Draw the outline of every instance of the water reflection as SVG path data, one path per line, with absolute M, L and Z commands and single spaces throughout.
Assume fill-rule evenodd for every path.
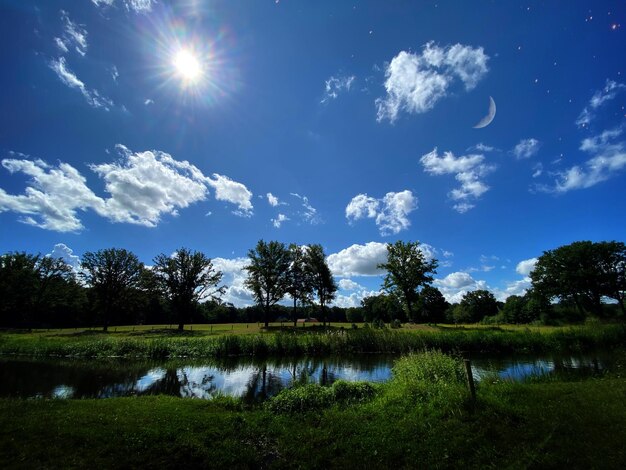
M 126 396 L 165 394 L 185 398 L 211 399 L 219 394 L 240 397 L 247 401 L 263 400 L 276 394 L 283 388 L 304 383 L 333 384 L 336 380 L 383 382 L 391 379 L 391 369 L 396 356 L 376 355 L 362 355 L 351 357 L 257 360 L 249 358 L 234 358 L 218 361 L 196 361 L 186 360 L 152 361 L 113 359 L 85 360 L 68 360 L 0 359 L 0 396 L 62 398 L 104 398 Z M 598 374 L 611 367 L 611 355 L 595 355 L 591 357 L 534 357 L 496 358 L 482 357 L 472 358 L 473 374 L 477 380 L 496 374 L 507 380 L 520 380 L 531 375 L 587 375 Z

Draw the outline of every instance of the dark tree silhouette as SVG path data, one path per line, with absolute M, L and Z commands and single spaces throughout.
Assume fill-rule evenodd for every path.
M 249 250 L 248 256 L 251 264 L 244 269 L 249 273 L 244 285 L 252 291 L 255 301 L 263 308 L 265 328 L 269 327 L 269 315 L 271 307 L 281 300 L 286 295 L 289 284 L 288 274 L 291 262 L 290 254 L 284 244 L 276 241 L 266 242 L 260 239 L 255 249 Z
M 161 254 L 154 258 L 153 272 L 157 281 L 170 302 L 172 309 L 177 317 L 179 330 L 183 330 L 185 324 L 190 317 L 193 310 L 200 299 L 218 298 L 225 291 L 225 286 L 217 287 L 221 281 L 223 273 L 214 269 L 211 258 L 206 257 L 204 253 L 183 248 L 179 248 L 172 256 Z
M 310 303 L 313 292 L 312 280 L 310 271 L 306 269 L 306 247 L 294 244 L 289 244 L 290 266 L 287 274 L 288 282 L 287 292 L 293 300 L 293 316 L 294 328 L 297 324 L 297 305 L 299 301 L 301 305 Z
M 134 254 L 124 249 L 111 248 L 92 252 L 86 252 L 83 256 L 81 263 L 82 270 L 80 275 L 93 290 L 103 314 L 103 330 L 107 331 L 112 311 L 123 304 L 128 298 L 129 293 L 139 286 L 143 265 Z
M 409 318 L 414 318 L 413 308 L 419 297 L 419 289 L 431 283 L 438 264 L 437 259 L 427 260 L 419 246 L 419 242 L 406 242 L 398 241 L 393 244 L 387 244 L 387 262 L 379 264 L 378 268 L 387 270 L 382 287 L 390 293 L 398 296 L 404 303 Z
M 326 261 L 326 258 L 322 246 L 318 244 L 313 245 L 308 245 L 305 256 L 305 263 L 306 269 L 311 278 L 311 284 L 314 295 L 320 308 L 323 324 L 325 327 L 326 319 L 326 305 L 334 300 L 337 290 L 337 286 Z

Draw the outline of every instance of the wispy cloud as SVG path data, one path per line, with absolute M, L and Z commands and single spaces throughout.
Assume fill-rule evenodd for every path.
M 476 206 L 472 202 L 481 197 L 490 188 L 481 180 L 488 174 L 492 172 L 496 167 L 486 164 L 484 155 L 477 154 L 457 157 L 451 152 L 444 152 L 443 156 L 439 156 L 436 148 L 429 153 L 422 156 L 420 160 L 425 172 L 436 175 L 454 174 L 456 179 L 461 185 L 449 192 L 449 196 L 455 203 L 453 207 L 458 213 L 465 213 Z
M 76 52 L 82 56 L 85 56 L 87 51 L 88 45 L 87 38 L 88 34 L 85 27 L 74 22 L 69 18 L 69 14 L 65 11 L 61 9 L 61 19 L 63 23 L 63 33 L 61 38 L 55 37 L 54 39 L 56 46 L 60 49 L 62 53 L 68 53 L 72 47 Z
M 366 194 L 360 194 L 356 196 L 350 201 L 345 210 L 346 218 L 350 221 L 355 221 L 364 218 L 370 218 L 374 219 L 376 224 L 379 228 L 380 233 L 384 236 L 398 233 L 406 229 L 411 225 L 407 215 L 418 208 L 418 200 L 408 189 L 400 192 L 389 192 L 382 199 L 378 199 L 371 197 Z
M 327 103 L 328 101 L 336 99 L 341 93 L 350 91 L 352 85 L 356 78 L 355 76 L 332 76 L 327 80 L 325 82 L 325 90 L 323 100 L 322 98 L 321 103 Z
M 451 85 L 458 80 L 462 82 L 466 90 L 472 90 L 488 71 L 487 62 L 489 57 L 485 54 L 482 47 L 476 48 L 469 46 L 458 44 L 452 46 L 440 47 L 432 41 L 424 45 L 422 54 L 403 51 L 393 58 L 386 68 L 385 73 L 386 77 L 385 86 L 387 96 L 376 99 L 377 113 L 377 118 L 379 122 L 386 119 L 393 123 L 401 111 L 413 114 L 425 113 L 434 107 L 439 100 L 446 96 Z
M 316 225 L 322 223 L 323 221 L 316 208 L 311 205 L 307 196 L 304 196 L 297 193 L 290 193 L 290 195 L 300 200 L 301 202 L 301 210 L 297 213 L 303 221 L 312 225 Z
M 583 165 L 576 165 L 558 173 L 558 177 L 552 186 L 537 186 L 537 189 L 546 192 L 564 193 L 572 190 L 589 188 L 614 176 L 626 168 L 626 142 L 621 139 L 624 127 L 604 131 L 593 137 L 584 139 L 581 144 L 580 150 L 592 156 Z
M 620 91 L 626 89 L 626 84 L 620 83 L 607 79 L 604 88 L 595 92 L 587 105 L 583 110 L 576 121 L 576 124 L 580 127 L 587 127 L 595 117 L 595 111 L 605 103 L 615 98 Z
M 275 196 L 270 192 L 269 191 L 266 195 L 268 202 L 272 207 L 275 207 L 279 205 L 279 201 L 277 197 Z
M 157 3 L 156 0 L 117 0 L 117 2 L 123 4 L 127 10 L 132 11 L 139 13 L 146 13 L 152 10 L 153 5 Z M 94 5 L 98 7 L 109 7 L 113 6 L 116 2 L 116 0 L 90 0 Z
M 251 202 L 253 194 L 247 188 L 244 184 L 232 180 L 226 176 L 214 173 L 211 178 L 206 179 L 208 184 L 215 189 L 215 196 L 217 200 L 225 201 L 237 205 L 238 209 L 232 213 L 242 217 L 250 217 L 253 213 L 253 206 Z
M 98 91 L 94 89 L 88 89 L 85 85 L 67 66 L 65 57 L 60 57 L 57 59 L 53 59 L 49 64 L 50 68 L 54 71 L 62 82 L 68 87 L 79 90 L 89 105 L 95 108 L 102 108 L 108 111 L 114 106 L 114 103 L 109 99 L 100 95 Z
M 522 139 L 512 150 L 513 155 L 518 159 L 526 159 L 536 155 L 541 145 L 541 144 L 537 139 L 533 138 L 529 138 L 527 139 Z

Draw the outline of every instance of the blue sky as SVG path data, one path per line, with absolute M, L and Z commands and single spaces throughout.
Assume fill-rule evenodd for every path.
M 252 302 L 242 283 L 246 253 L 259 239 L 322 244 L 341 288 L 336 304 L 348 306 L 379 290 L 381 279 L 375 265 L 384 260 L 386 242 L 421 241 L 427 254 L 441 260 L 435 284 L 452 301 L 471 289 L 488 288 L 500 299 L 525 290 L 533 260 L 544 251 L 578 240 L 625 240 L 626 226 L 624 188 L 626 168 L 626 6 L 618 1 L 523 2 L 371 1 L 218 1 L 112 0 L 52 1 L 4 0 L 0 2 L 1 61 L 4 73 L 0 77 L 0 250 L 54 253 L 74 262 L 85 252 L 115 246 L 132 250 L 148 265 L 159 252 L 171 253 L 181 246 L 204 251 L 226 275 L 227 300 L 243 306 Z

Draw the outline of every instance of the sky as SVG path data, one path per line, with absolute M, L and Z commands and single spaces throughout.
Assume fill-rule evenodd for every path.
M 21 251 L 62 256 L 76 267 L 83 253 L 111 247 L 130 249 L 148 266 L 159 253 L 173 254 L 180 246 L 204 252 L 223 273 L 228 288 L 224 300 L 242 306 L 254 303 L 243 285 L 247 253 L 260 240 L 322 245 L 340 288 L 334 305 L 353 306 L 379 291 L 382 277 L 376 265 L 386 260 L 386 243 L 419 240 L 426 256 L 440 260 L 434 283 L 451 302 L 470 290 L 489 289 L 500 300 L 528 289 L 532 265 L 543 252 L 579 240 L 626 240 L 626 4 L 622 1 L 475 1 L 449 1 L 143 0 L 0 0 L 0 104 L 0 252 Z

